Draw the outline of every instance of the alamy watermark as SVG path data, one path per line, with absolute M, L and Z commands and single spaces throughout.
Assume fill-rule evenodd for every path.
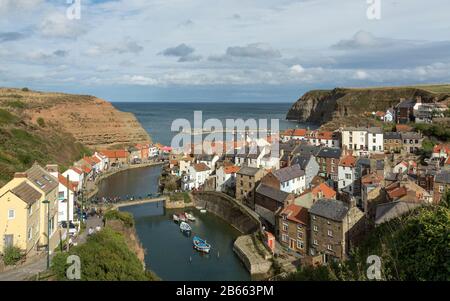
M 72 280 L 80 280 L 81 278 L 81 261 L 79 256 L 75 255 L 70 255 L 69 257 L 68 255 L 66 262 L 69 266 L 66 271 L 66 275 L 67 279 Z
M 381 0 L 366 0 L 368 5 L 369 5 L 366 12 L 367 18 L 370 20 L 380 20 L 381 18 Z
M 260 153 L 261 149 L 270 149 L 270 157 L 277 157 L 279 154 L 279 119 L 273 119 L 269 120 L 265 119 L 249 119 L 245 120 L 241 119 L 226 119 L 225 124 L 220 120 L 216 118 L 203 120 L 203 111 L 194 111 L 193 127 L 188 119 L 177 119 L 172 122 L 171 129 L 172 132 L 179 132 L 173 138 L 171 144 L 172 149 L 179 150 L 188 151 L 195 155 L 202 154 L 213 154 L 222 155 L 225 153 L 233 152 L 236 154 L 255 154 Z M 265 154 L 269 154 L 268 150 Z
M 370 265 L 367 270 L 366 275 L 368 280 L 380 280 L 382 279 L 381 274 L 381 260 L 379 256 L 375 255 L 369 255 L 367 259 L 366 263 Z
M 81 19 L 81 0 L 66 0 L 69 5 L 69 6 L 66 11 L 66 17 L 70 20 L 77 20 Z

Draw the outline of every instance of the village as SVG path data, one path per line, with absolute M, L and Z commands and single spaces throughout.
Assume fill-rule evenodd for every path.
M 190 145 L 180 150 L 159 144 L 141 144 L 114 150 L 100 150 L 75 162 L 61 174 L 57 164 L 41 166 L 37 163 L 27 170 L 16 172 L 13 179 L 0 189 L 0 214 L 8 217 L 0 219 L 0 232 L 4 234 L 4 239 L 0 240 L 0 250 L 13 246 L 21 249 L 27 260 L 45 251 L 49 254 L 69 238 L 75 245 L 77 236 L 95 205 L 129 200 L 95 198 L 98 180 L 123 170 L 155 164 L 164 164 L 167 175 L 163 181 L 161 193 L 170 194 L 182 192 L 194 193 L 212 191 L 229 196 L 243 205 L 260 219 L 266 238 L 265 243 L 273 253 L 287 254 L 302 264 L 318 265 L 347 259 L 353 247 L 374 228 L 422 205 L 438 204 L 450 186 L 450 144 L 435 143 L 431 153 L 424 156 L 422 144 L 427 137 L 412 128 L 412 123 L 432 123 L 435 117 L 442 117 L 449 108 L 436 104 L 422 104 L 420 98 L 413 100 L 400 100 L 397 106 L 384 112 L 368 112 L 372 116 L 391 127 L 343 127 L 333 131 L 310 130 L 301 128 L 289 129 L 254 139 L 247 133 L 239 139 L 236 132 L 234 141 L 216 142 L 209 145 Z M 130 196 L 130 200 L 141 198 L 146 196 Z
M 36 161 L 28 170 L 14 173 L 14 178 L 0 189 L 0 213 L 7 218 L 0 219 L 0 232 L 5 236 L 0 241 L 0 249 L 16 248 L 21 251 L 23 260 L 32 261 L 40 255 L 47 253 L 51 254 L 69 239 L 71 244 L 76 244 L 80 237 L 81 232 L 85 233 L 90 229 L 84 229 L 89 223 L 87 221 L 97 208 L 92 202 L 97 190 L 97 180 L 115 173 L 132 168 L 161 164 L 160 154 L 169 153 L 170 148 L 159 144 L 139 144 L 123 149 L 98 151 L 89 156 L 85 156 L 63 172 L 59 172 L 58 164 L 39 165 Z M 119 200 L 101 200 L 103 204 Z
M 423 152 L 422 144 L 427 138 L 411 126 L 416 123 L 432 123 L 434 118 L 442 118 L 449 108 L 437 103 L 422 103 L 420 97 L 410 100 L 400 99 L 398 105 L 384 112 L 367 112 L 388 127 L 343 127 L 333 131 L 312 130 L 299 128 L 285 130 L 277 136 L 272 134 L 265 139 L 252 139 L 248 134 L 240 140 L 213 143 L 207 146 L 207 152 L 194 155 L 203 146 L 193 145 L 181 151 L 172 150 L 168 170 L 177 190 L 194 192 L 215 191 L 231 196 L 258 215 L 267 234 L 265 243 L 275 253 L 284 253 L 299 259 L 302 264 L 322 264 L 347 260 L 352 248 L 377 226 L 405 214 L 422 205 L 438 204 L 445 193 L 450 187 L 450 144 L 436 143 L 430 153 Z M 274 143 L 279 143 L 278 154 L 272 153 Z M 277 242 L 270 241 L 274 236 Z

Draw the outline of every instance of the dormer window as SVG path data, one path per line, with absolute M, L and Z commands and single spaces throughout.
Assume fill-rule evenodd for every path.
M 41 188 L 43 188 L 45 186 L 41 181 L 37 180 L 35 180 L 35 183 Z
M 52 180 L 50 179 L 51 178 L 46 175 L 41 176 L 46 180 L 50 182 L 52 182 Z

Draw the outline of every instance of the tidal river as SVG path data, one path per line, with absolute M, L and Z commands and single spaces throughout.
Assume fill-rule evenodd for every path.
M 145 257 L 146 265 L 164 280 L 250 280 L 250 275 L 232 249 L 234 240 L 241 234 L 224 221 L 212 214 L 207 213 L 203 214 L 195 209 L 186 209 L 198 219 L 194 222 L 190 222 L 193 234 L 189 237 L 180 232 L 178 225 L 172 221 L 173 210 L 165 210 L 161 202 L 125 207 L 120 209 L 134 214 L 138 236 L 147 252 Z M 124 197 L 128 195 L 138 197 L 157 192 L 158 179 L 162 167 L 148 167 L 144 168 L 131 170 L 116 174 L 104 180 L 100 186 L 99 196 L 112 197 L 119 196 Z M 213 246 L 210 254 L 200 254 L 192 248 L 192 237 L 196 234 L 204 238 Z

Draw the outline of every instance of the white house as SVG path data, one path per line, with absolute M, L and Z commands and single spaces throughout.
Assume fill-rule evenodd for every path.
M 96 153 L 92 156 L 100 160 L 99 165 L 100 172 L 101 171 L 103 171 L 107 169 L 109 165 L 109 161 L 108 157 L 101 153 L 97 152 L 94 152 Z
M 340 160 L 338 167 L 338 190 L 341 191 L 346 192 L 352 195 L 354 194 L 354 187 L 356 178 L 355 171 L 356 162 L 356 158 L 350 155 L 348 155 Z
M 197 160 L 196 160 L 198 164 L 204 163 L 209 169 L 214 170 L 216 162 L 219 160 L 219 156 L 215 154 L 213 155 L 206 154 L 202 154 L 197 156 Z
M 367 128 L 366 128 L 347 127 L 349 128 L 346 128 L 342 129 L 341 134 L 342 132 L 342 147 L 347 150 L 362 151 L 366 151 L 367 149 Z
M 381 128 L 372 127 L 370 128 L 363 128 L 349 127 L 341 129 L 342 137 L 342 145 L 343 149 L 348 150 L 353 150 L 355 154 L 359 155 L 363 155 L 369 152 L 373 152 L 380 153 L 384 151 L 384 146 L 383 133 Z
M 307 141 L 311 144 L 317 146 L 336 147 L 340 147 L 340 142 L 337 133 L 329 131 L 312 131 L 306 134 L 305 140 Z
M 58 222 L 60 223 L 67 220 L 67 200 L 69 203 L 69 221 L 74 221 L 73 215 L 74 213 L 74 204 L 76 200 L 76 193 L 78 186 L 77 182 L 72 180 L 69 175 L 64 176 L 58 172 L 58 168 L 57 165 L 50 164 L 46 166 L 46 170 L 54 177 L 59 180 L 58 181 Z M 67 178 L 67 177 L 69 177 L 69 182 Z
M 203 185 L 211 173 L 212 171 L 206 164 L 202 163 L 197 163 L 199 164 L 194 164 L 188 168 L 188 172 L 182 177 L 182 189 L 185 191 L 195 189 L 197 189 Z
M 387 110 L 384 117 L 384 122 L 386 123 L 390 123 L 394 122 L 395 118 L 395 111 L 391 108 Z
M 240 169 L 241 168 L 239 166 L 231 165 L 228 166 L 221 166 L 217 169 L 216 170 L 216 191 L 225 191 L 228 189 L 226 188 L 231 188 L 235 186 L 236 174 Z
M 272 155 L 271 151 L 261 158 L 260 162 L 260 166 L 265 169 L 271 169 L 275 170 L 280 168 L 280 157 L 278 156 Z
M 381 128 L 373 127 L 367 129 L 367 148 L 369 152 L 373 152 L 382 153 L 384 152 L 384 137 Z
M 393 172 L 399 174 L 408 172 L 409 168 L 409 164 L 405 161 L 402 161 L 393 167 Z
M 296 164 L 272 172 L 273 176 L 277 178 L 280 184 L 280 190 L 289 193 L 301 194 L 306 188 L 306 179 L 304 170 L 301 169 L 300 165 Z
M 67 177 L 67 175 L 69 175 L 70 181 L 77 182 L 78 182 L 77 189 L 77 191 L 80 191 L 82 188 L 84 178 L 84 174 L 82 170 L 76 167 L 72 167 L 61 174 L 65 177 Z

